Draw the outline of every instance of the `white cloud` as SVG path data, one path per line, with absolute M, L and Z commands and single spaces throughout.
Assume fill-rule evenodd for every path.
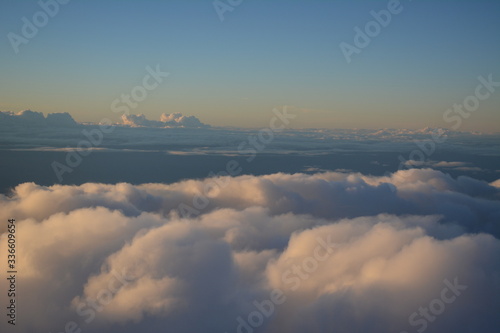
M 126 125 L 133 127 L 163 127 L 164 124 L 161 122 L 152 120 L 148 120 L 144 114 L 134 115 L 133 114 L 127 115 L 125 114 L 121 116 L 121 117 L 123 124 Z
M 17 218 L 19 274 L 19 329 L 24 332 L 62 331 L 67 321 L 75 321 L 85 332 L 150 332 L 167 327 L 174 332 L 237 332 L 238 317 L 247 322 L 250 314 L 277 289 L 282 290 L 285 302 L 273 306 L 273 316 L 265 317 L 256 332 L 396 332 L 417 330 L 407 322 L 410 315 L 441 295 L 444 280 L 457 280 L 469 287 L 429 327 L 429 332 L 497 332 L 500 327 L 497 302 L 500 295 L 499 229 L 500 207 L 498 181 L 490 184 L 464 177 L 454 179 L 438 171 L 420 169 L 397 172 L 389 177 L 374 177 L 355 173 L 283 174 L 183 181 L 173 184 L 115 185 L 93 184 L 43 187 L 28 183 L 19 185 L 10 197 L 0 196 L 0 219 Z M 175 211 L 180 203 L 191 203 L 194 195 L 216 181 L 225 185 L 207 199 L 211 202 L 197 217 L 181 218 Z M 6 236 L 3 232 L 0 243 L 0 253 L 6 253 Z M 0 327 L 8 328 L 3 320 Z
M 209 178 L 202 180 L 187 180 L 172 184 L 147 184 L 134 186 L 126 183 L 110 185 L 88 183 L 80 186 L 60 186 L 42 187 L 29 182 L 15 187 L 12 199 L 0 199 L 3 208 L 0 212 L 0 219 L 7 219 L 13 216 L 42 220 L 58 212 L 69 212 L 78 208 L 101 206 L 111 209 L 118 209 L 128 216 L 138 216 L 143 211 L 160 213 L 165 216 L 178 211 L 179 205 L 183 203 L 202 213 L 221 208 L 243 209 L 252 206 L 266 207 L 273 214 L 292 212 L 298 214 L 309 214 L 323 218 L 339 218 L 375 215 L 380 213 L 403 214 L 442 214 L 445 220 L 467 226 L 473 231 L 492 228 L 500 235 L 497 222 L 499 189 L 484 182 L 466 177 L 453 178 L 439 171 L 428 169 L 401 170 L 388 177 L 367 176 L 357 173 L 347 173 L 329 172 L 311 175 L 278 173 L 274 175 Z
M 196 127 L 210 127 L 207 125 L 202 123 L 199 119 L 194 116 L 184 116 L 180 113 L 175 113 L 169 114 L 163 113 L 160 118 L 160 121 L 166 123 L 167 126 L 173 126 Z

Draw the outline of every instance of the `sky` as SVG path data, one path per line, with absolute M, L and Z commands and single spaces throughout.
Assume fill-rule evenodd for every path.
M 19 44 L 17 54 L 8 38 L 9 32 L 22 36 L 23 16 L 33 23 L 33 16 L 42 9 L 35 1 L 1 0 L 0 5 L 0 111 L 16 111 L 28 109 L 43 112 L 69 112 L 79 122 L 99 122 L 104 116 L 118 121 L 120 115 L 110 109 L 112 102 L 142 83 L 149 67 L 158 67 L 170 74 L 130 112 L 158 120 L 161 114 L 177 112 L 198 117 L 203 122 L 215 126 L 260 127 L 268 124 L 272 108 L 284 105 L 294 107 L 300 115 L 292 128 L 401 128 L 449 127 L 442 114 L 455 103 L 461 103 L 476 90 L 479 75 L 485 77 L 491 74 L 494 80 L 500 81 L 498 62 L 500 58 L 500 3 L 496 1 L 401 1 L 400 13 L 391 15 L 391 21 L 348 63 L 339 45 L 343 42 L 354 45 L 355 27 L 364 28 L 373 18 L 369 12 L 387 9 L 389 1 L 244 1 L 224 13 L 222 22 L 212 1 L 72 1 L 59 7 L 59 11 L 25 44 Z M 461 130 L 498 132 L 500 121 L 500 94 L 492 94 L 461 126 Z
M 1 269 L 0 306 L 3 310 L 0 332 L 25 333 L 53 332 L 124 333 L 148 332 L 265 333 L 289 332 L 388 333 L 498 333 L 500 329 L 500 75 L 500 1 L 385 0 L 381 1 L 273 0 L 136 1 L 128 0 L 0 0 L 0 265 Z

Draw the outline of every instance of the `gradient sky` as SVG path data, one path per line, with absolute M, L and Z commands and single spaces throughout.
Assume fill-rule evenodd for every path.
M 370 11 L 386 9 L 388 1 L 244 1 L 220 21 L 211 1 L 121 1 L 71 0 L 25 45 L 20 45 L 18 55 L 14 52 L 7 37 L 9 31 L 21 35 L 22 17 L 31 18 L 40 8 L 36 1 L 0 0 L 0 111 L 15 111 L 30 109 L 43 112 L 70 112 L 77 121 L 98 121 L 105 117 L 117 120 L 119 116 L 110 110 L 111 101 L 141 83 L 146 67 L 160 64 L 162 69 L 171 73 L 164 83 L 150 94 L 132 113 L 144 113 L 149 119 L 158 119 L 161 113 L 182 112 L 214 126 L 260 127 L 268 124 L 273 106 L 291 105 L 299 116 L 291 127 L 364 128 L 407 127 L 416 128 L 429 126 L 450 127 L 441 119 L 445 110 L 474 92 L 478 76 L 491 74 L 500 82 L 500 1 L 401 1 L 403 9 L 348 65 L 339 47 L 340 42 L 353 43 L 355 25 L 362 27 L 371 20 Z M 479 110 L 463 123 L 462 130 L 500 131 L 500 88 L 497 94 L 482 103 Z

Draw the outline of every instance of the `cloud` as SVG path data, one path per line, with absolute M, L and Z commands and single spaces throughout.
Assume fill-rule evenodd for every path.
M 135 127 L 162 127 L 165 125 L 161 122 L 152 120 L 148 120 L 144 114 L 134 115 L 133 114 L 127 115 L 123 114 L 121 117 L 123 124 L 128 126 Z
M 499 181 L 490 184 L 465 177 L 453 178 L 436 170 L 416 169 L 398 172 L 386 177 L 367 176 L 359 173 L 279 174 L 260 176 L 223 177 L 184 181 L 172 184 L 114 185 L 86 183 L 80 186 L 41 186 L 31 183 L 21 184 L 8 196 L 0 196 L 0 220 L 16 217 L 18 241 L 19 283 L 19 328 L 22 332 L 62 331 L 69 320 L 87 332 L 151 332 L 167 327 L 174 332 L 243 332 L 249 328 L 257 332 L 387 332 L 416 331 L 422 324 L 409 323 L 409 316 L 441 297 L 448 282 L 467 286 L 436 320 L 428 322 L 428 332 L 497 332 L 500 326 L 497 314 L 500 294 L 500 246 L 498 222 L 500 217 Z M 182 217 L 177 210 L 180 203 L 191 204 L 206 191 L 209 203 L 196 216 Z M 5 224 L 1 225 L 0 253 L 7 253 Z
M 483 172 L 484 170 L 478 167 L 458 167 L 456 168 L 453 169 L 459 171 L 472 172 Z
M 54 127 L 74 127 L 79 126 L 74 120 L 69 113 L 50 113 L 45 117 L 42 112 L 37 112 L 29 110 L 25 110 L 17 113 L 10 112 L 0 111 L 0 126 L 30 126 L 45 127 L 49 126 Z
M 205 128 L 210 126 L 202 123 L 199 119 L 194 116 L 184 116 L 180 113 L 175 113 L 169 114 L 163 113 L 160 118 L 160 121 L 148 120 L 144 114 L 136 115 L 122 115 L 121 119 L 124 125 L 135 127 L 155 127 L 164 128 L 175 127 L 198 128 Z
M 433 146 L 452 160 L 444 163 L 463 163 L 462 167 L 480 167 L 486 174 L 495 164 L 489 161 L 498 151 L 499 135 L 475 135 L 459 132 L 447 132 L 448 138 L 446 144 L 435 144 L 432 140 L 431 130 L 421 130 L 387 129 L 382 131 L 361 129 L 287 129 L 275 135 L 270 143 L 265 145 L 265 153 L 307 156 L 323 156 L 337 154 L 363 153 L 400 153 L 405 160 L 416 155 L 412 153 L 422 145 L 428 149 Z M 125 152 L 134 150 L 155 151 L 171 151 L 180 154 L 208 154 L 232 156 L 241 156 L 255 147 L 248 145 L 243 149 L 239 148 L 241 144 L 260 133 L 258 129 L 213 127 L 203 123 L 194 116 L 184 116 L 179 113 L 162 114 L 159 120 L 150 120 L 144 115 L 134 115 L 124 116 L 120 124 L 115 124 L 112 133 L 105 133 L 99 148 L 118 150 Z M 21 125 L 27 121 L 11 112 L 0 112 L 0 137 L 3 149 L 22 149 L 77 148 L 88 142 L 88 133 L 101 132 L 99 125 L 87 123 L 77 123 L 77 127 L 68 115 L 49 116 L 42 122 L 43 114 L 25 111 L 26 117 L 38 119 L 38 123 L 46 123 L 46 126 Z M 359 162 L 363 167 L 353 167 L 354 159 L 332 166 L 313 160 L 303 163 L 321 169 L 350 169 L 374 172 L 379 174 L 397 169 L 401 161 L 398 156 L 386 160 L 379 154 L 368 162 Z M 262 148 L 261 138 L 257 137 L 258 141 L 251 144 Z M 466 159 L 460 162 L 453 162 L 453 156 Z M 421 163 L 421 167 L 436 167 L 431 164 Z M 453 171 L 473 172 L 479 170 L 461 170 L 449 169 Z M 452 165 L 440 164 L 435 168 L 439 168 Z M 476 159 L 478 155 L 485 156 L 485 159 Z M 269 113 L 269 120 L 276 115 Z M 57 123 L 57 131 L 47 130 L 55 128 Z M 364 167 L 368 163 L 372 170 Z M 14 121 L 19 126 L 12 126 Z M 36 123 L 35 119 L 28 124 Z M 472 161 L 475 165 L 466 164 Z M 164 131 L 165 126 L 170 131 Z
M 320 168 L 315 166 L 304 166 L 303 171 L 303 172 L 310 173 L 327 172 L 330 170 Z
M 270 175 L 209 178 L 202 180 L 187 180 L 172 184 L 147 184 L 135 186 L 125 183 L 110 185 L 88 183 L 80 186 L 60 186 L 42 187 L 29 182 L 15 187 L 12 199 L 0 199 L 4 207 L 0 212 L 0 219 L 7 219 L 14 215 L 20 218 L 30 217 L 42 220 L 58 212 L 69 212 L 74 209 L 100 205 L 112 209 L 118 209 L 128 216 L 137 216 L 143 211 L 160 213 L 164 215 L 179 211 L 180 204 L 188 205 L 193 213 L 202 213 L 221 208 L 243 209 L 250 206 L 266 207 L 272 215 L 290 212 L 297 214 L 308 214 L 322 218 L 348 218 L 386 213 L 395 214 L 438 214 L 443 216 L 444 221 L 461 225 L 471 232 L 484 231 L 500 235 L 497 219 L 500 213 L 498 188 L 487 183 L 463 176 L 456 178 L 432 169 L 412 169 L 399 171 L 387 177 L 368 176 L 357 173 L 347 173 L 329 172 L 317 174 L 274 174 Z
M 431 161 L 433 160 L 425 161 L 421 161 L 409 160 L 404 163 L 405 166 L 412 167 L 422 167 L 442 169 L 450 169 L 455 171 L 472 172 L 479 172 L 486 171 L 478 167 L 470 166 L 470 163 L 454 161 L 453 162 L 445 161 Z
M 471 317 L 473 300 L 490 291 L 498 293 L 494 275 L 484 280 L 474 276 L 474 259 L 493 263 L 493 254 L 499 250 L 499 241 L 487 235 L 463 236 L 444 242 L 428 236 L 425 230 L 418 227 L 410 227 L 414 222 L 419 223 L 425 219 L 420 217 L 411 222 L 411 218 L 401 219 L 385 216 L 348 220 L 302 232 L 291 239 L 288 247 L 279 258 L 268 265 L 267 270 L 271 287 L 286 290 L 293 290 L 275 321 L 283 323 L 278 331 L 297 332 L 311 331 L 326 332 L 388 332 L 415 331 L 420 325 L 410 325 L 408 318 L 421 307 L 440 297 L 444 279 L 452 280 L 457 276 L 459 282 L 471 289 L 477 287 L 482 291 L 461 295 L 455 304 L 447 308 L 447 316 L 434 323 L 428 323 L 431 332 L 451 331 L 472 332 L 471 328 L 463 328 L 464 323 L 469 326 L 482 325 L 481 320 L 485 320 L 490 324 L 499 321 L 482 317 L 493 313 L 486 308 L 479 319 Z M 331 255 L 316 265 L 305 266 L 310 254 L 315 252 L 316 239 L 330 235 L 336 246 Z M 292 272 L 291 267 L 303 267 L 302 277 Z M 488 269 L 498 270 L 499 266 L 487 264 Z M 483 281 L 487 286 L 479 286 Z
M 465 167 L 470 164 L 469 163 L 461 162 L 453 161 L 455 162 L 443 161 L 431 161 L 433 160 L 425 161 L 421 161 L 409 160 L 405 162 L 406 167 L 407 166 L 425 167 L 444 168 L 454 168 Z
M 194 116 L 184 116 L 180 113 L 175 113 L 169 114 L 163 113 L 160 118 L 160 122 L 164 122 L 168 125 L 166 126 L 173 126 L 196 127 L 209 127 L 209 125 L 203 124 L 199 119 Z

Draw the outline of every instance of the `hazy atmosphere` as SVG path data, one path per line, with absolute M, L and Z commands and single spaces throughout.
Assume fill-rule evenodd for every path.
M 226 1 L 93 1 L 62 1 L 57 13 L 41 27 L 24 27 L 23 16 L 31 21 L 40 7 L 35 1 L 2 0 L 0 15 L 1 50 L 0 59 L 2 74 L 0 90 L 3 111 L 31 109 L 42 112 L 71 112 L 77 121 L 98 122 L 105 116 L 118 121 L 120 111 L 113 113 L 110 106 L 117 97 L 121 101 L 116 107 L 128 105 L 120 99 L 122 94 L 129 94 L 135 85 L 141 85 L 148 66 L 170 74 L 153 90 L 132 111 L 157 120 L 162 112 L 192 115 L 213 126 L 266 127 L 267 113 L 277 105 L 294 105 L 303 115 L 291 127 L 364 128 L 393 128 L 450 127 L 442 118 L 443 112 L 472 93 L 478 83 L 477 77 L 493 74 L 493 80 L 499 81 L 496 70 L 500 56 L 499 14 L 500 4 L 496 1 L 402 1 L 389 5 L 392 1 Z M 480 110 L 463 124 L 463 129 L 498 132 L 500 96 L 496 94 L 482 104 Z M 375 20 L 371 12 L 387 11 L 388 5 L 397 14 L 381 15 L 382 25 L 369 25 Z
M 383 1 L 275 0 L 155 1 L 1 0 L 0 9 L 0 277 L 1 332 L 24 333 L 138 332 L 275 333 L 285 332 L 394 333 L 497 333 L 500 329 L 500 171 L 500 3 L 496 1 L 395 0 Z

